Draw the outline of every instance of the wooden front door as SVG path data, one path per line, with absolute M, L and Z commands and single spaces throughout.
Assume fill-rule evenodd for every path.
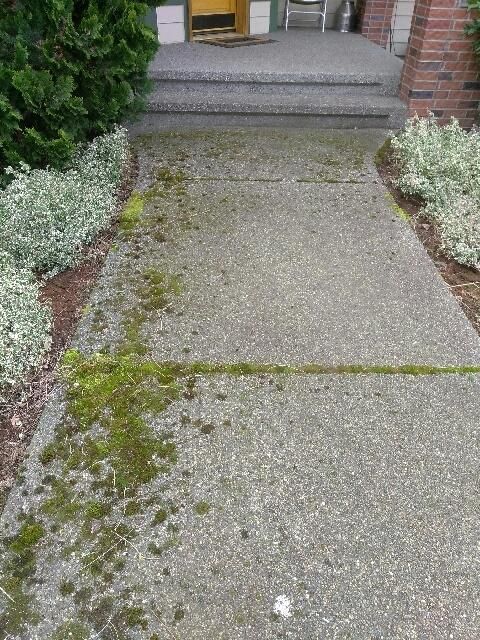
M 225 31 L 237 31 L 237 0 L 191 0 L 192 36 Z

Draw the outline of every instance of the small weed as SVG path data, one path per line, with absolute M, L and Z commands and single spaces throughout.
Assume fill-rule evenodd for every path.
M 59 590 L 62 596 L 66 597 L 67 596 L 71 595 L 75 592 L 75 588 L 74 583 L 70 580 L 63 580 L 60 585 Z

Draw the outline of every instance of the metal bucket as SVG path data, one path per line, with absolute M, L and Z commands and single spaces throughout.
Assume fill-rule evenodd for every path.
M 342 32 L 350 32 L 354 31 L 356 24 L 356 17 L 355 4 L 353 0 L 343 0 L 343 1 L 336 13 L 336 19 L 335 30 Z

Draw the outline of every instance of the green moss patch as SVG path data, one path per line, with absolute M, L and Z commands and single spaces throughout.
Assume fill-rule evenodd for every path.
M 164 310 L 168 310 L 171 305 L 171 298 L 180 294 L 182 290 L 181 282 L 179 276 L 170 276 L 154 268 L 150 268 L 145 270 L 142 276 L 143 284 L 139 289 L 138 294 L 142 302 L 142 306 L 145 311 Z
M 133 488 L 150 481 L 167 465 L 176 461 L 175 443 L 159 438 L 147 424 L 143 414 L 147 413 L 154 414 L 162 412 L 179 394 L 179 388 L 175 376 L 169 368 L 149 362 L 143 362 L 131 356 L 113 356 L 98 354 L 88 360 L 75 351 L 69 351 L 64 358 L 64 374 L 69 383 L 67 392 L 69 416 L 74 419 L 80 431 L 88 431 L 96 424 L 100 425 L 104 433 L 103 437 L 91 437 L 83 442 L 84 458 L 79 460 L 80 466 L 89 468 L 106 462 L 115 474 L 115 486 L 120 489 Z M 158 459 L 163 460 L 165 464 L 160 467 Z
M 6 607 L 0 615 L 0 629 L 7 634 L 17 634 L 22 632 L 27 624 L 34 624 L 39 621 L 39 617 L 34 608 L 34 603 L 31 596 L 24 590 L 24 584 L 22 578 L 10 575 L 0 580 L 0 586 L 2 590 L 2 600 L 6 597 Z
M 392 194 L 388 193 L 387 192 L 386 197 L 389 207 L 394 213 L 398 217 L 407 222 L 411 222 L 411 218 L 410 214 L 397 204 Z
M 154 519 L 153 517 L 152 525 L 155 526 L 159 525 L 163 523 L 167 520 L 168 516 L 168 513 L 166 509 L 159 509 L 155 514 Z
M 62 596 L 67 597 L 65 596 L 71 595 L 75 592 L 75 588 L 74 583 L 70 580 L 63 580 L 61 584 L 60 585 L 59 590 Z
M 375 164 L 378 168 L 382 166 L 390 155 L 392 151 L 391 139 L 387 138 L 380 148 L 376 152 L 374 159 Z
M 38 616 L 34 609 L 34 600 L 25 592 L 24 581 L 36 572 L 36 557 L 35 548 L 45 535 L 45 530 L 43 525 L 30 516 L 25 521 L 15 536 L 5 539 L 4 543 L 7 551 L 2 568 L 2 572 L 5 577 L 0 579 L 2 598 L 6 598 L 6 607 L 0 615 L 0 627 L 4 632 L 13 634 L 21 632 L 27 623 L 34 623 L 38 621 Z
M 88 640 L 91 638 L 91 634 L 89 630 L 82 624 L 75 622 L 66 622 L 58 627 L 55 631 L 52 637 L 52 640 Z
M 122 325 L 124 330 L 124 339 L 117 352 L 120 355 L 144 355 L 148 352 L 148 348 L 142 337 L 142 328 L 148 319 L 148 314 L 140 309 L 136 308 L 123 313 Z
M 181 170 L 177 170 L 175 171 L 168 167 L 162 167 L 157 172 L 155 183 L 146 191 L 143 197 L 145 202 L 149 202 L 155 199 L 165 197 L 169 192 L 173 191 L 178 196 L 183 196 L 186 192 L 184 184 L 186 180 L 186 174 Z
M 45 535 L 45 531 L 43 525 L 35 521 L 31 521 L 23 524 L 17 535 L 10 540 L 8 546 L 9 550 L 19 554 L 29 549 L 39 542 L 41 538 Z
M 205 515 L 210 512 L 211 507 L 209 503 L 205 501 L 200 501 L 195 504 L 195 505 L 194 509 L 196 513 L 196 514 L 201 516 Z
M 144 199 L 141 193 L 134 191 L 128 200 L 120 216 L 119 224 L 120 228 L 125 234 L 127 238 L 139 223 L 144 207 Z
M 145 613 L 143 608 L 138 606 L 130 606 L 124 608 L 121 612 L 128 626 L 131 627 L 139 626 L 143 630 L 147 629 L 148 623 L 146 618 Z
M 97 354 L 88 359 L 73 350 L 64 355 L 61 373 L 66 383 L 66 410 L 63 422 L 57 427 L 54 441 L 48 444 L 40 455 L 41 463 L 50 468 L 44 478 L 42 499 L 33 515 L 25 517 L 17 534 L 4 540 L 6 553 L 1 569 L 1 574 L 9 577 L 1 583 L 4 593 L 14 593 L 1 620 L 2 628 L 15 632 L 38 619 L 34 611 L 27 607 L 28 597 L 23 595 L 29 580 L 36 572 L 36 546 L 54 532 L 57 543 L 61 539 L 64 527 L 74 521 L 76 526 L 73 538 L 71 532 L 60 550 L 61 556 L 67 560 L 73 554 L 80 556 L 83 579 L 88 576 L 92 587 L 86 603 L 79 602 L 78 606 L 87 612 L 104 584 L 112 582 L 115 572 L 124 568 L 118 555 L 126 550 L 138 534 L 128 518 L 152 507 L 149 502 L 135 499 L 138 489 L 160 475 L 168 473 L 176 460 L 176 447 L 171 433 L 158 434 L 149 424 L 149 417 L 160 413 L 182 394 L 177 373 L 170 367 L 140 360 L 138 356 Z M 111 614 L 117 620 L 120 629 L 138 626 L 145 629 L 146 621 L 126 594 L 111 606 Z M 58 589 L 62 597 L 71 597 L 77 602 L 74 583 L 62 581 Z M 163 544 L 165 549 L 179 543 L 175 537 Z M 78 628 L 72 637 L 82 637 L 84 629 Z M 66 630 L 65 624 L 55 632 L 57 636 Z M 78 477 L 83 478 L 79 490 L 75 486 Z M 103 615 L 99 610 L 99 622 Z
M 150 499 L 140 490 L 154 479 L 170 472 L 177 459 L 176 444 L 171 433 L 159 433 L 152 425 L 152 417 L 158 415 L 177 399 L 194 397 L 198 392 L 196 385 L 199 376 L 320 375 L 413 375 L 479 374 L 480 366 L 380 365 L 351 364 L 335 366 L 318 363 L 290 365 L 272 363 L 154 362 L 134 353 L 96 354 L 87 358 L 74 350 L 65 353 L 61 372 L 66 384 L 66 408 L 64 421 L 57 427 L 54 441 L 46 446 L 39 457 L 46 468 L 43 480 L 44 494 L 39 494 L 37 511 L 23 518 L 17 534 L 4 540 L 5 554 L 0 582 L 2 589 L 11 596 L 0 623 L 10 633 L 18 633 L 38 621 L 35 605 L 27 594 L 29 582 L 36 572 L 38 547 L 48 545 L 48 537 L 54 535 L 53 544 L 68 533 L 59 552 L 67 562 L 73 553 L 80 562 L 80 575 L 65 577 L 58 586 L 58 595 L 76 605 L 80 623 L 76 628 L 67 622 L 56 630 L 54 638 L 68 632 L 74 638 L 82 638 L 87 629 L 99 629 L 110 617 L 121 633 L 127 634 L 129 629 L 147 630 L 147 617 L 129 589 L 120 590 L 117 600 L 97 597 L 125 566 L 125 552 L 134 549 L 134 554 L 145 543 L 147 553 L 158 558 L 181 544 L 178 525 L 169 518 L 179 510 L 173 503 Z M 185 416 L 181 423 L 197 429 L 199 437 L 214 434 L 215 424 Z M 148 270 L 145 287 L 165 287 L 163 274 Z M 198 517 L 206 517 L 213 507 L 205 499 L 190 506 Z M 157 526 L 161 540 L 146 542 L 140 529 L 142 520 L 152 533 Z M 219 391 L 216 399 L 227 403 L 228 397 Z M 66 528 L 73 520 L 76 526 L 74 535 Z
M 417 364 L 391 365 L 369 365 L 359 364 L 329 365 L 318 363 L 311 363 L 296 365 L 290 365 L 270 363 L 255 363 L 249 362 L 227 363 L 203 362 L 181 363 L 168 361 L 161 363 L 155 363 L 155 366 L 168 370 L 175 379 L 182 381 L 182 388 L 189 390 L 189 380 L 195 380 L 197 376 L 227 375 L 234 376 L 283 375 L 351 375 L 372 374 L 395 375 L 411 375 L 476 374 L 480 373 L 480 366 L 476 365 L 456 366 L 440 366 Z
M 141 274 L 139 283 L 137 278 L 132 278 L 132 284 L 135 288 L 135 293 L 140 301 L 139 306 L 124 311 L 121 323 L 124 331 L 124 338 L 117 349 L 117 356 L 142 356 L 148 353 L 147 341 L 143 334 L 143 328 L 153 314 L 159 311 L 167 313 L 173 311 L 173 300 L 183 291 L 180 276 L 167 274 L 155 268 L 147 268 Z
M 115 564 L 118 559 L 118 553 L 126 548 L 131 541 L 135 539 L 137 533 L 134 528 L 126 523 L 121 522 L 116 524 L 107 524 L 103 523 L 100 531 L 92 530 L 83 532 L 82 541 L 85 544 L 94 543 L 89 545 L 90 551 L 83 556 L 82 561 L 84 573 L 88 573 L 101 579 L 106 567 L 115 569 Z
M 82 504 L 76 497 L 71 485 L 64 479 L 60 477 L 54 479 L 51 485 L 51 491 L 49 496 L 42 504 L 40 508 L 40 512 L 45 515 L 49 516 L 55 520 L 55 524 L 63 524 L 75 518 L 82 509 Z M 67 456 L 68 452 L 62 449 L 62 455 Z

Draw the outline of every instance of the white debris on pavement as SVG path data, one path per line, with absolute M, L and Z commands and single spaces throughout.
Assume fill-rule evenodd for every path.
M 292 616 L 292 604 L 288 597 L 284 595 L 279 595 L 276 599 L 274 605 L 274 612 L 279 615 L 285 618 L 288 618 Z

